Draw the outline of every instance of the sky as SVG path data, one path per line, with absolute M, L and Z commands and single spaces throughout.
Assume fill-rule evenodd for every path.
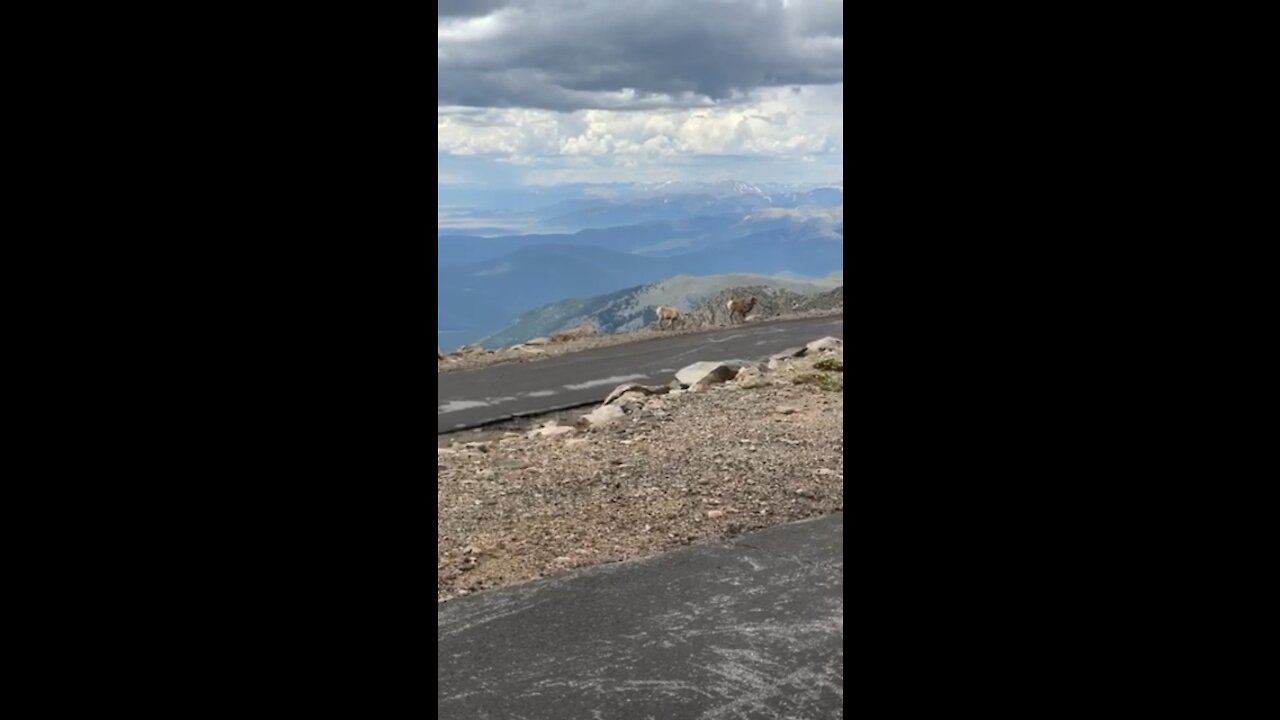
M 438 0 L 438 183 L 447 186 L 541 186 L 565 183 L 609 183 L 736 179 L 751 182 L 823 183 L 841 181 L 843 173 L 843 5 L 840 0 Z

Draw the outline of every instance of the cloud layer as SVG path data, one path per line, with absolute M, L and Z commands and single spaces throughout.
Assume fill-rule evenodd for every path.
M 843 153 L 843 86 L 813 86 L 806 88 L 769 89 L 754 92 L 741 103 L 697 110 L 667 109 L 643 112 L 590 110 L 570 113 L 525 109 L 438 108 L 438 150 L 449 154 L 500 157 L 516 163 L 551 157 L 568 158 L 598 156 L 659 161 L 681 156 L 761 156 L 797 158 Z
M 527 108 L 564 111 L 591 109 L 633 110 L 707 107 L 749 100 L 755 89 L 843 83 L 843 4 L 837 0 L 518 0 L 496 1 L 460 0 L 438 4 L 438 105 L 495 108 Z

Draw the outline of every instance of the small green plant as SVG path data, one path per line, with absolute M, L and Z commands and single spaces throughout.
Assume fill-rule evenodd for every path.
M 843 363 L 842 359 L 832 356 L 828 356 L 817 361 L 814 365 L 814 369 L 822 371 L 837 372 L 843 372 Z
M 821 373 L 804 373 L 793 378 L 793 383 L 797 385 L 811 385 L 821 390 L 833 392 L 843 392 L 843 377 L 839 376 Z

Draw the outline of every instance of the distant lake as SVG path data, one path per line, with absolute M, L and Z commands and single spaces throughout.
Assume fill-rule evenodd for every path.
M 445 231 L 460 232 L 482 231 L 476 234 L 493 235 L 519 234 L 533 231 L 539 227 L 532 218 L 491 216 L 469 211 L 461 211 L 439 210 L 437 217 L 438 234 Z

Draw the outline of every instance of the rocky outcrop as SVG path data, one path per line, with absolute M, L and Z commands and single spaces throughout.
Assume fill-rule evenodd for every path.
M 763 387 L 773 384 L 765 370 L 753 366 L 741 368 L 735 377 L 735 381 L 740 388 L 749 389 Z
M 687 366 L 676 373 L 676 379 L 683 387 L 700 387 L 727 382 L 735 378 L 740 369 L 748 364 L 738 361 L 716 361 L 712 362 L 700 362 Z
M 843 340 L 829 336 L 809 343 L 805 347 L 803 355 L 806 356 L 817 354 L 824 352 L 838 352 L 843 353 Z
M 602 405 L 609 405 L 616 401 L 637 400 L 642 400 L 647 397 L 669 393 L 673 389 L 669 386 L 648 386 L 632 383 L 619 385 L 603 402 Z
M 830 372 L 844 372 L 842 357 L 833 354 L 829 354 L 822 357 L 814 363 L 814 369 L 819 371 Z
M 530 432 L 527 437 L 534 439 L 564 439 L 575 434 L 576 428 L 569 426 L 563 426 L 558 424 L 553 421 Z
M 579 421 L 580 426 L 587 428 L 597 428 L 606 426 L 626 419 L 626 413 L 617 405 L 603 405 L 586 415 L 582 416 Z
M 554 333 L 549 337 L 552 342 L 559 343 L 588 338 L 596 336 L 600 334 L 598 328 L 588 325 L 583 325 Z
M 543 347 L 525 344 L 513 346 L 509 350 L 526 354 L 537 355 L 546 355 L 547 351 Z
M 796 309 L 801 312 L 828 311 L 843 309 L 844 304 L 843 291 L 842 286 L 827 292 L 809 298 Z
M 755 297 L 757 301 L 748 312 L 748 320 L 751 321 L 783 315 L 794 311 L 808 299 L 806 295 L 783 289 L 760 285 L 746 285 L 725 290 L 712 297 L 690 315 L 691 322 L 696 325 L 730 325 L 730 318 L 727 306 L 731 300 Z

